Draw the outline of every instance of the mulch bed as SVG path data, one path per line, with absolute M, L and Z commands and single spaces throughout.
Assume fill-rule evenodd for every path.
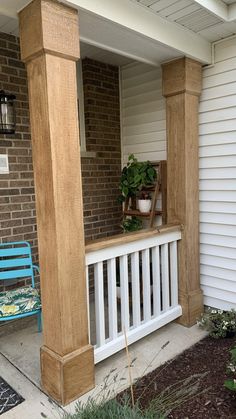
M 206 389 L 205 393 L 196 395 L 192 400 L 188 401 L 173 411 L 169 415 L 169 419 L 223 419 L 236 418 L 236 396 L 224 387 L 226 365 L 230 358 L 229 350 L 236 345 L 236 338 L 216 339 L 206 337 L 198 343 L 173 360 L 142 378 L 138 383 L 135 390 L 135 400 L 143 393 L 140 402 L 143 407 L 147 406 L 153 398 L 164 389 L 180 380 L 185 379 L 193 374 L 208 373 L 201 381 L 199 392 Z

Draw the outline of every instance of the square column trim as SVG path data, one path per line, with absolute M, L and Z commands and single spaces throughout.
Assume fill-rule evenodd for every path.
M 78 14 L 77 10 L 53 0 L 33 0 L 30 4 L 20 11 L 19 15 L 20 29 L 20 34 L 21 56 L 24 62 L 41 53 L 46 52 L 64 57 L 68 59 L 77 60 L 80 56 L 79 35 L 78 18 Z M 63 15 L 61 12 L 63 7 Z
M 162 65 L 163 75 L 163 96 L 167 97 L 183 93 L 188 93 L 193 95 L 200 96 L 202 87 L 202 80 L 201 63 L 186 57 L 172 61 Z

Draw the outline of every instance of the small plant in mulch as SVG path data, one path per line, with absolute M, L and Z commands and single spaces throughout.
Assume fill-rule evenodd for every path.
M 236 346 L 231 350 L 230 351 L 231 355 L 231 359 L 227 366 L 227 371 L 226 369 L 227 374 L 229 377 L 225 382 L 224 384 L 226 388 L 234 392 L 236 392 Z
M 214 338 L 218 338 L 233 337 L 236 332 L 236 311 L 234 310 L 227 311 L 210 308 L 208 308 L 206 312 L 202 314 L 200 319 L 198 321 L 198 325 L 205 330 L 209 332 L 209 336 Z

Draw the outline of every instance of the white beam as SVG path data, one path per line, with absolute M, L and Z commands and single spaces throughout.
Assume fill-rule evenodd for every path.
M 96 14 L 107 20 L 109 20 L 128 29 L 136 32 L 161 44 L 171 47 L 183 55 L 191 57 L 204 63 L 211 63 L 211 50 L 210 43 L 198 35 L 174 23 L 170 22 L 130 1 L 130 0 L 72 0 L 62 0 L 63 2 L 75 7 L 75 6 Z
M 211 13 L 223 20 L 226 21 L 228 20 L 228 6 L 221 0 L 194 0 L 195 2 L 207 10 Z
M 79 11 L 80 40 L 85 43 L 96 47 L 131 59 L 131 60 L 143 62 L 150 65 L 159 66 L 161 62 L 178 56 L 177 52 L 171 48 L 160 46 L 147 38 L 128 29 L 115 24 L 111 21 L 105 20 L 97 15 L 83 10 Z

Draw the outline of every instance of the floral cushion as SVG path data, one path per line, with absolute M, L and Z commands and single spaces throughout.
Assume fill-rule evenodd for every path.
M 0 320 L 2 316 L 3 317 L 18 315 L 22 314 L 41 309 L 41 303 L 39 294 L 37 290 L 31 287 L 23 287 L 20 288 L 0 293 Z

